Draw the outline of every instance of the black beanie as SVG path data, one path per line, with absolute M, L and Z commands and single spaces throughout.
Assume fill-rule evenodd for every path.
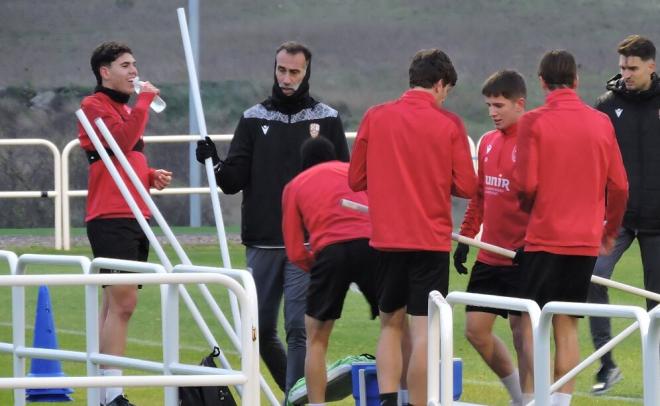
M 338 159 L 337 157 L 334 145 L 327 139 L 321 136 L 307 139 L 301 146 L 302 170 L 305 170 L 317 164 Z

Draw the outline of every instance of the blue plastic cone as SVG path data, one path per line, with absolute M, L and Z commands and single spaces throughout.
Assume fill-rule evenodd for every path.
M 35 321 L 33 347 L 37 348 L 56 349 L 58 348 L 55 325 L 54 324 L 50 299 L 49 291 L 47 286 L 40 286 L 38 296 Z M 27 389 L 26 394 L 26 400 L 30 402 L 64 402 L 73 400 L 67 395 L 74 391 L 70 388 L 56 388 L 52 389 Z M 29 377 L 60 377 L 64 376 L 61 365 L 60 360 L 51 360 L 36 358 L 32 358 Z

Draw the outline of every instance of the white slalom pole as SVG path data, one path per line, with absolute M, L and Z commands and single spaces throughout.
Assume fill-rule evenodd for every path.
M 592 275 L 591 280 L 592 283 L 596 283 L 604 286 L 617 289 L 633 294 L 641 296 L 647 299 L 654 300 L 652 301 L 660 302 L 660 294 L 618 282 L 598 276 Z
M 590 282 L 604 286 L 618 289 L 625 292 L 643 297 L 655 301 L 660 302 L 660 294 L 611 280 L 593 275 Z M 452 239 L 458 242 L 482 249 L 512 259 L 515 257 L 515 251 L 510 250 L 454 233 L 452 233 Z M 340 204 L 344 207 L 365 213 L 368 213 L 369 208 L 365 205 L 346 199 L 342 199 Z
M 346 199 L 341 199 L 341 204 L 343 207 L 358 211 L 363 213 L 367 213 L 370 211 L 369 210 L 368 206 L 363 204 L 359 203 Z
M 463 243 L 475 247 L 512 259 L 515 257 L 516 253 L 517 252 L 497 246 L 474 239 L 466 237 L 456 233 L 452 233 L 452 239 L 460 243 Z
M 196 116 L 201 139 L 205 139 L 207 135 L 207 129 L 203 112 L 197 72 L 195 67 L 188 27 L 184 8 L 178 8 L 177 12 L 182 38 L 189 76 L 190 86 L 195 104 Z M 217 185 L 213 168 L 212 159 L 208 158 L 205 162 L 205 167 L 210 190 L 211 199 L 221 252 L 224 268 L 231 268 L 231 266 L 225 230 L 217 189 Z M 229 291 L 230 304 L 235 327 L 235 331 L 240 331 L 241 323 L 237 299 L 233 293 Z M 263 377 L 264 376 L 260 376 L 260 385 L 266 396 L 272 405 L 278 405 L 278 401 Z
M 192 265 L 191 261 L 174 235 L 169 225 L 164 218 L 147 190 L 142 183 L 107 127 L 101 118 L 97 118 L 95 122 L 102 135 L 122 166 L 131 181 L 143 200 L 147 205 L 158 224 L 161 228 L 180 259 L 186 265 Z M 207 303 L 220 323 L 226 331 L 228 336 L 238 351 L 241 352 L 241 345 L 234 330 L 205 284 L 198 284 L 198 287 Z M 221 351 L 221 361 L 226 362 L 226 368 L 230 365 Z M 168 272 L 171 272 L 173 266 L 168 261 L 166 268 Z M 242 393 L 242 389 L 238 387 L 239 393 Z M 187 290 L 185 295 L 188 295 Z
M 119 162 L 140 196 L 151 212 L 153 217 L 161 228 L 167 239 L 170 243 L 180 259 L 185 264 L 190 265 L 191 261 L 174 235 L 171 229 L 153 200 L 148 190 L 144 186 L 123 152 L 112 135 L 110 131 L 101 118 L 96 118 L 94 121 L 101 134 Z
M 203 141 L 207 136 L 207 131 L 199 87 L 199 82 L 194 60 L 185 11 L 185 8 L 178 8 L 177 12 L 189 77 L 190 87 L 195 105 L 196 117 L 200 133 L 200 137 Z M 231 265 L 222 213 L 220 205 L 218 189 L 213 168 L 212 158 L 208 158 L 205 162 L 205 168 L 210 189 L 210 193 L 218 238 L 220 246 L 221 256 L 223 263 L 223 267 L 231 269 Z M 240 314 L 236 297 L 230 292 L 230 303 L 235 327 L 235 331 L 240 331 Z
M 88 119 L 83 111 L 80 109 L 75 112 L 78 119 L 88 135 L 113 179 L 136 219 L 145 233 L 151 245 L 156 252 L 161 262 L 169 273 L 172 269 L 172 265 L 157 239 L 136 203 L 134 198 L 128 190 L 126 186 Z M 212 347 L 219 346 L 207 324 L 188 293 L 184 285 L 180 285 L 179 291 L 193 318 L 200 329 L 208 344 Z M 220 360 L 225 368 L 230 368 L 229 362 L 221 351 Z M 119 150 L 119 156 L 123 156 L 123 152 Z M 151 201 L 150 197 L 146 201 Z
M 150 210 L 154 218 L 163 231 L 167 239 L 170 243 L 177 254 L 181 262 L 186 265 L 192 265 L 192 263 L 159 210 L 148 191 L 143 185 L 109 130 L 101 118 L 97 118 L 95 122 L 102 135 L 118 160 L 139 194 Z M 199 289 L 216 317 L 223 327 L 229 326 L 229 322 L 213 298 L 205 284 L 198 284 Z M 240 343 L 236 341 L 236 348 L 240 350 Z M 167 271 L 171 271 L 171 264 Z
M 138 206 L 135 200 L 126 186 L 95 131 L 82 109 L 78 109 L 75 114 L 86 132 L 89 138 L 118 188 L 122 196 L 128 205 L 131 211 L 141 227 L 159 259 L 166 269 L 171 269 L 172 266 L 170 261 Z

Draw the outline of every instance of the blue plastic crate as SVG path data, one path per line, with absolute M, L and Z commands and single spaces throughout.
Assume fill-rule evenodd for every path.
M 379 392 L 378 388 L 376 364 L 372 362 L 367 363 L 356 363 L 352 364 L 352 373 L 353 395 L 356 406 L 373 406 L 379 406 Z M 453 364 L 453 372 L 454 376 L 453 385 L 453 398 L 455 401 L 459 400 L 462 393 L 462 360 L 459 358 L 455 358 Z M 364 371 L 364 387 L 366 390 L 366 403 L 363 405 L 360 400 L 360 370 Z

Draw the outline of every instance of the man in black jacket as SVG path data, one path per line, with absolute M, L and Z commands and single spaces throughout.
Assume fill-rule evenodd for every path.
M 629 198 L 623 223 L 611 254 L 599 256 L 595 266 L 594 275 L 610 278 L 616 263 L 634 240 L 638 240 L 642 259 L 645 289 L 660 293 L 660 81 L 655 71 L 655 46 L 650 40 L 638 35 L 630 35 L 618 45 L 620 73 L 607 82 L 607 92 L 597 99 L 596 108 L 609 116 L 613 123 L 629 181 Z M 622 376 L 609 351 L 601 359 L 601 367 L 591 393 L 600 394 L 607 392 Z M 594 347 L 600 348 L 611 339 L 611 328 L 609 318 L 591 317 L 590 326 Z M 589 293 L 589 303 L 608 303 L 607 288 L 592 283 Z M 647 300 L 647 308 L 651 309 L 658 303 Z
M 245 111 L 239 121 L 226 160 L 220 161 L 212 140 L 199 141 L 197 149 L 197 158 L 200 162 L 212 157 L 218 186 L 229 195 L 243 190 L 241 239 L 246 248 L 247 266 L 251 269 L 256 285 L 258 298 L 260 351 L 263 359 L 280 389 L 287 392 L 304 373 L 305 347 L 306 338 L 304 321 L 309 275 L 288 261 L 284 247 L 282 232 L 282 192 L 285 185 L 301 171 L 300 149 L 303 142 L 311 137 L 324 136 L 332 142 L 340 160 L 349 161 L 348 148 L 342 124 L 337 111 L 309 96 L 309 80 L 311 72 L 311 52 L 303 44 L 285 41 L 276 51 L 273 92 L 269 98 Z M 282 295 L 284 295 L 284 313 L 288 355 L 277 335 L 277 320 Z

